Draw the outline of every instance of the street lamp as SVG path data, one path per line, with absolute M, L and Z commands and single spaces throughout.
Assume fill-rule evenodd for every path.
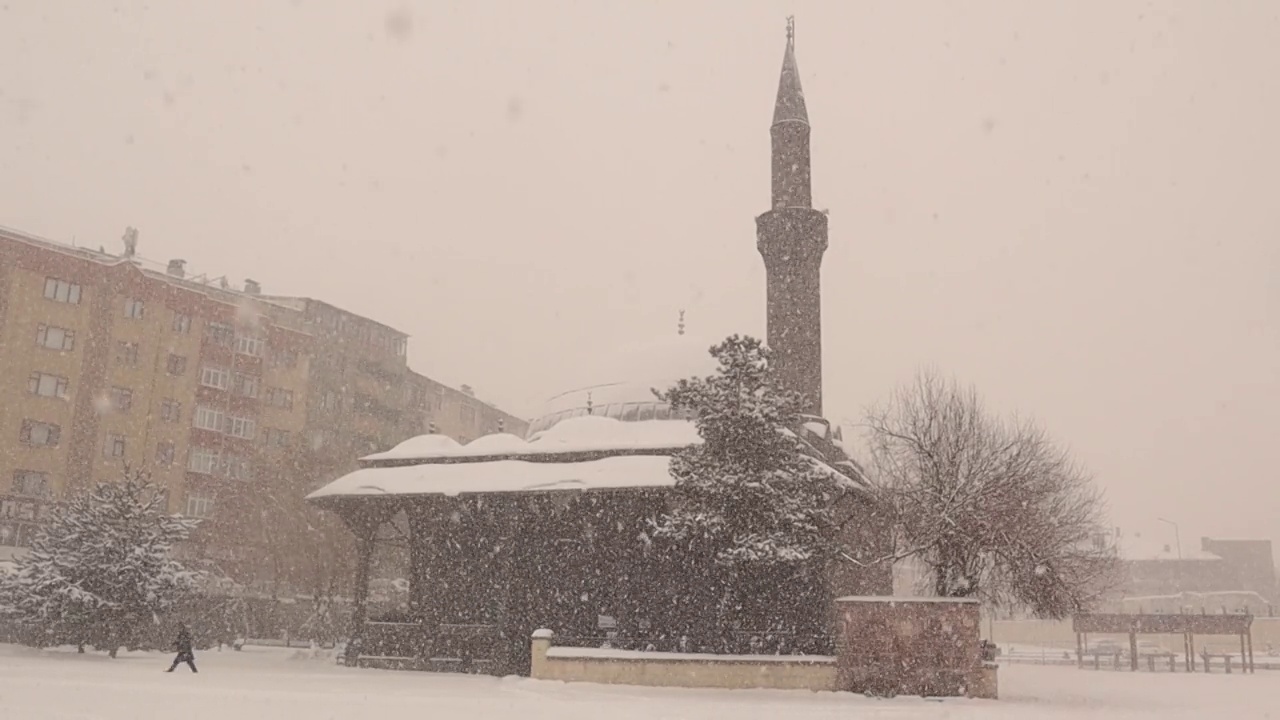
M 1160 517 L 1156 517 L 1158 521 L 1171 525 L 1174 528 L 1176 548 L 1179 562 L 1176 567 L 1175 576 L 1175 585 L 1179 599 L 1179 605 L 1182 606 L 1182 600 L 1183 586 L 1182 575 L 1183 571 L 1182 564 L 1182 554 L 1180 542 L 1180 536 L 1178 524 L 1170 520 Z
M 1175 540 L 1178 559 L 1182 561 L 1182 553 L 1180 544 L 1179 525 L 1173 521 L 1160 517 L 1155 518 L 1161 522 L 1167 523 L 1173 527 L 1175 535 Z

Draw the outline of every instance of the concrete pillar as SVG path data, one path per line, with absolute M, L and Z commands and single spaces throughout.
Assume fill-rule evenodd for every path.
M 537 679 L 551 679 L 547 671 L 547 654 L 553 642 L 554 634 L 550 629 L 538 629 L 531 636 L 531 664 L 530 677 Z

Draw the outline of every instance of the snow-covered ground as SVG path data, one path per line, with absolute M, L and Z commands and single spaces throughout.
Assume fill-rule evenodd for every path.
M 437 718 L 547 720 L 680 720 L 696 718 L 737 718 L 744 720 L 867 718 L 972 720 L 1082 718 L 1187 720 L 1209 718 L 1255 719 L 1280 718 L 1280 672 L 1261 672 L 1252 676 L 1161 674 L 1081 671 L 1071 668 L 1014 665 L 1001 668 L 1001 701 L 896 699 L 874 700 L 845 694 L 771 691 L 724 691 L 635 688 L 342 668 L 297 650 L 249 648 L 242 652 L 204 652 L 197 659 L 202 672 L 194 676 L 185 669 L 164 675 L 169 656 L 137 653 L 112 661 L 101 655 L 35 651 L 0 645 L 0 718 L 30 720 L 142 720 L 153 718 L 196 720 L 289 720 Z

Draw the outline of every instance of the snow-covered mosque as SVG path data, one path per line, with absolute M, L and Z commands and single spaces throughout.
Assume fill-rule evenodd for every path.
M 712 627 L 707 612 L 689 612 L 698 602 L 697 564 L 653 550 L 648 521 L 662 511 L 674 481 L 667 470 L 671 454 L 701 441 L 692 422 L 657 399 L 652 389 L 665 389 L 681 378 L 710 375 L 716 366 L 707 349 L 723 338 L 694 338 L 682 329 L 661 344 L 624 350 L 617 370 L 550 399 L 524 437 L 495 433 L 462 445 L 442 435 L 424 435 L 361 459 L 361 468 L 312 493 L 308 500 L 341 516 L 359 539 L 352 654 L 368 665 L 384 661 L 421 668 L 452 662 L 503 672 L 527 670 L 528 638 L 537 627 L 553 627 L 563 642 L 628 642 L 661 648 L 673 642 L 759 630 L 754 628 Z M 819 266 L 827 244 L 827 214 L 811 207 L 809 121 L 795 58 L 790 24 L 772 123 L 772 207 L 757 218 L 758 247 L 767 271 L 767 338 L 785 386 L 803 395 L 807 413 L 794 429 L 809 454 L 844 477 L 850 546 L 875 552 L 884 541 L 861 472 L 842 447 L 840 433 L 823 420 Z M 367 597 L 375 543 L 388 525 L 408 536 L 410 587 L 408 609 L 395 617 L 367 618 Z M 796 590 L 795 602 L 825 607 L 838 595 L 891 595 L 892 570 L 844 563 L 819 573 L 825 579 L 818 591 Z

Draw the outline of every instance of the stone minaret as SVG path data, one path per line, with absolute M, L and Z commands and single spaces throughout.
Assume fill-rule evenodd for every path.
M 823 254 L 828 245 L 828 226 L 826 214 L 812 207 L 810 167 L 810 126 L 794 54 L 794 24 L 788 18 L 787 41 L 771 129 L 772 147 L 772 209 L 757 217 L 758 249 L 763 258 L 767 276 L 767 343 L 773 351 L 776 365 L 786 388 L 800 393 L 804 398 L 804 413 L 822 415 L 822 372 L 820 268 Z

